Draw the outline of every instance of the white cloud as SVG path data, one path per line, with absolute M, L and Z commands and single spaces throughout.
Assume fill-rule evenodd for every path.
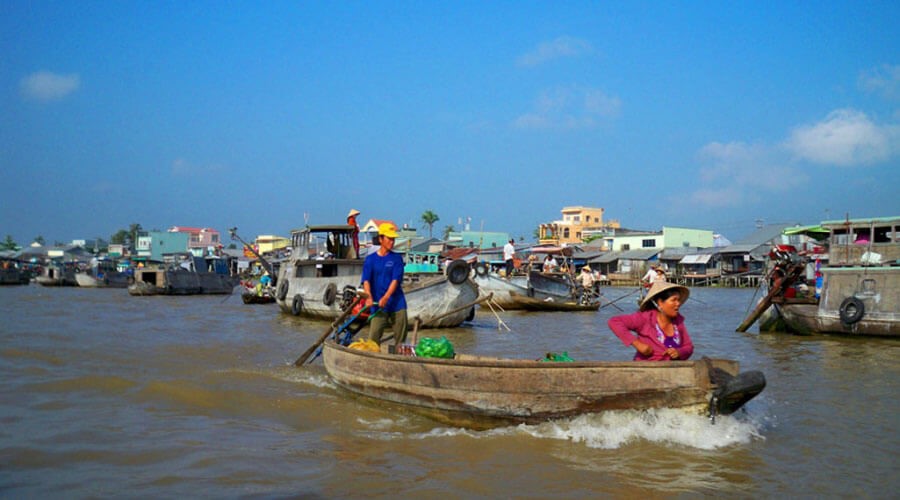
M 32 74 L 22 79 L 20 83 L 20 88 L 23 95 L 28 98 L 41 101 L 52 101 L 62 99 L 74 92 L 80 87 L 80 78 L 78 74 L 60 75 L 45 71 L 41 71 Z
M 782 193 L 801 186 L 808 181 L 807 175 L 787 165 L 785 160 L 779 157 L 778 152 L 763 145 L 753 145 L 740 142 L 723 143 L 713 142 L 703 147 L 698 155 L 702 165 L 699 170 L 698 178 L 700 185 L 688 196 L 691 201 L 702 206 L 713 207 L 739 206 L 776 193 Z
M 524 54 L 517 59 L 517 65 L 524 67 L 532 67 L 540 65 L 552 60 L 567 57 L 575 57 L 593 52 L 593 49 L 590 43 L 584 40 L 566 36 L 562 36 L 548 42 L 544 42 L 538 45 L 535 49 L 528 53 Z
M 784 145 L 797 157 L 814 163 L 841 166 L 857 166 L 877 163 L 886 161 L 900 149 L 900 127 L 893 125 L 878 126 L 864 113 L 851 109 L 841 109 L 831 112 L 823 121 L 813 124 L 796 127 Z
M 590 128 L 596 125 L 599 119 L 616 118 L 620 113 L 622 104 L 618 97 L 610 96 L 597 89 L 583 89 L 571 87 L 559 87 L 545 91 L 536 99 L 532 110 L 518 117 L 512 124 L 517 128 L 528 128 L 532 129 L 545 128 L 568 129 Z
M 884 64 L 879 67 L 872 70 L 861 73 L 858 81 L 860 88 L 868 92 L 878 93 L 888 99 L 900 99 L 900 65 L 892 65 Z

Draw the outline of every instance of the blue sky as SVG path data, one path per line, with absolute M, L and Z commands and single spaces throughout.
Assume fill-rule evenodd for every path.
M 0 4 L 0 229 L 23 245 L 40 235 L 50 242 L 108 236 L 134 222 L 148 229 L 182 226 L 237 227 L 246 239 L 259 234 L 283 234 L 303 225 L 342 222 L 350 207 L 362 211 L 361 219 L 382 218 L 421 227 L 420 215 L 429 209 L 441 216 L 434 232 L 470 216 L 472 227 L 530 238 L 538 223 L 559 219 L 563 205 L 601 206 L 625 227 L 652 230 L 670 226 L 710 229 L 734 240 L 754 230 L 755 221 L 815 223 L 828 218 L 900 215 L 900 3 L 894 2 L 122 2 L 6 0 Z

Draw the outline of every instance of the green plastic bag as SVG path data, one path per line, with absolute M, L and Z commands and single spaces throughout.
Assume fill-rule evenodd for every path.
M 440 339 L 436 339 L 425 337 L 419 340 L 415 348 L 416 355 L 422 357 L 443 358 L 450 359 L 454 357 L 455 353 L 452 345 L 449 340 L 442 336 Z
M 548 352 L 545 358 L 539 361 L 558 362 L 572 362 L 575 360 L 568 356 L 568 352 L 556 353 L 552 352 Z

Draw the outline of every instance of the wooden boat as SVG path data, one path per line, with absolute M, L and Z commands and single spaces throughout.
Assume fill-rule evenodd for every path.
M 481 296 L 493 295 L 492 302 L 507 310 L 519 309 L 536 310 L 572 310 L 566 307 L 552 308 L 556 304 L 578 304 L 580 297 L 580 291 L 570 275 L 563 273 L 544 274 L 536 270 L 528 270 L 525 275 L 513 275 L 508 279 L 490 271 L 485 263 L 481 262 L 475 265 L 472 279 L 477 285 Z M 539 301 L 546 302 L 545 306 L 539 309 L 529 305 Z
M 134 283 L 128 286 L 128 293 L 134 296 L 157 295 L 231 295 L 239 280 L 228 274 L 228 267 L 224 260 L 213 257 L 197 257 L 181 254 L 167 256 L 168 262 L 161 264 L 135 269 Z
M 854 335 L 900 337 L 900 216 L 880 218 L 825 221 L 815 229 L 828 243 L 828 254 L 816 256 L 828 262 L 820 267 L 821 291 L 818 298 L 811 294 L 804 296 L 790 296 L 785 293 L 785 286 L 771 290 L 766 298 L 772 305 L 772 315 L 778 315 L 785 325 L 782 331 L 801 334 L 828 333 Z M 786 262 L 779 264 L 788 271 L 784 282 L 790 284 L 792 278 L 810 262 L 808 257 L 804 260 L 795 254 L 781 257 Z M 737 330 L 743 332 L 756 317 L 751 315 Z M 767 304 L 761 303 L 756 309 L 761 312 Z
M 338 386 L 364 396 L 406 405 L 440 420 L 467 427 L 487 427 L 501 423 L 531 423 L 609 410 L 671 408 L 714 415 L 733 413 L 764 389 L 766 379 L 760 371 L 740 373 L 737 361 L 707 358 L 697 361 L 646 362 L 612 362 L 596 361 L 552 362 L 484 357 L 458 354 L 452 359 L 437 359 L 351 349 L 329 340 L 322 346 L 325 370 Z
M 265 304 L 274 303 L 276 300 L 273 294 L 265 292 L 261 295 L 256 293 L 255 291 L 250 291 L 246 290 L 241 293 L 241 297 L 244 304 Z
M 36 282 L 43 286 L 77 286 L 78 284 L 75 278 L 75 263 L 63 263 L 53 261 L 44 266 L 40 276 L 36 277 Z
M 595 311 L 599 309 L 600 305 L 600 301 L 595 301 L 583 303 L 570 300 L 562 301 L 557 301 L 550 297 L 542 300 L 536 298 L 520 295 L 514 292 L 510 292 L 510 298 L 516 305 L 515 309 L 521 309 L 531 311 Z
M 0 285 L 27 285 L 30 281 L 30 273 L 22 267 L 21 262 L 15 259 L 9 258 L 2 258 L 0 261 Z
M 83 272 L 76 272 L 75 277 L 77 283 L 79 287 L 97 288 L 126 288 L 135 281 L 132 273 L 121 272 L 117 270 L 115 263 L 104 263 L 96 267 L 89 269 Z
M 352 300 L 360 283 L 364 259 L 355 257 L 351 240 L 352 227 L 343 225 L 306 227 L 292 232 L 292 252 L 290 260 L 281 264 L 276 283 L 276 300 L 282 312 L 298 316 L 329 320 L 339 317 L 347 304 Z M 458 260 L 453 262 L 442 272 L 425 272 L 405 273 L 402 286 L 407 302 L 407 313 L 411 325 L 418 319 L 422 328 L 456 327 L 472 315 L 473 309 L 456 310 L 465 305 L 474 303 L 478 298 L 477 286 L 469 277 L 469 268 L 466 262 Z M 321 258 L 325 252 L 333 257 Z

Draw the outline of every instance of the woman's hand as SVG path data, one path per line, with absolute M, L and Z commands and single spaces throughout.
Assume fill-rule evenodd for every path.
M 674 360 L 679 358 L 680 356 L 678 351 L 674 348 L 670 347 L 665 350 L 664 354 Z
M 639 353 L 645 356 L 649 356 L 652 355 L 653 351 L 651 346 L 639 340 L 635 340 L 632 345 Z

